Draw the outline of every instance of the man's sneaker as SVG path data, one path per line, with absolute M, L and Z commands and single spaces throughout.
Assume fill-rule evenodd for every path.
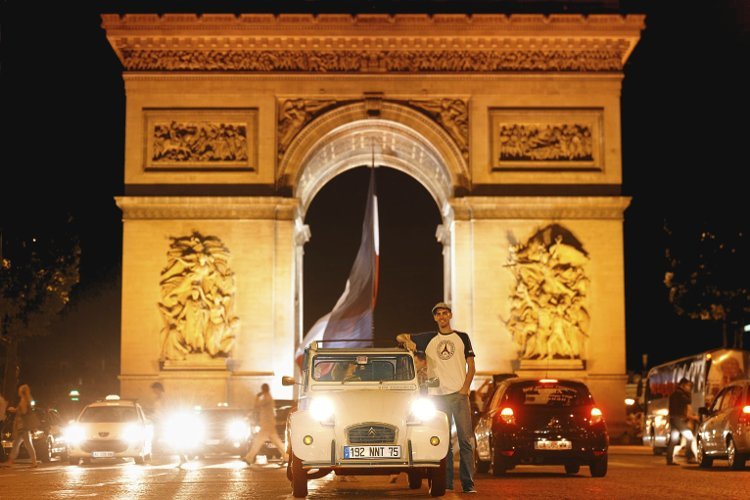
M 464 490 L 464 493 L 477 493 L 477 491 L 474 487 L 470 487 L 469 489 Z

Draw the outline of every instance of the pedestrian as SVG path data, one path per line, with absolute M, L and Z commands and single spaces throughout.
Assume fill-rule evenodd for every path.
M 254 436 L 250 449 L 243 460 L 250 465 L 253 465 L 257 454 L 266 441 L 271 441 L 278 449 L 282 457 L 282 463 L 288 462 L 288 457 L 284 445 L 277 433 L 276 428 L 276 421 L 274 400 L 270 392 L 270 388 L 268 384 L 264 383 L 261 387 L 261 392 L 257 394 L 255 401 L 255 410 L 257 415 L 259 430 Z
M 468 334 L 454 330 L 451 325 L 452 313 L 451 309 L 445 302 L 439 302 L 432 309 L 433 318 L 439 328 L 435 331 L 417 334 L 401 333 L 395 339 L 409 350 L 425 352 L 428 366 L 428 377 L 439 377 L 439 387 L 429 388 L 429 394 L 433 396 L 439 409 L 447 414 L 449 422 L 455 422 L 460 452 L 460 478 L 464 493 L 476 493 L 474 481 L 474 442 L 469 399 L 468 395 L 475 372 L 474 352 Z M 446 489 L 453 489 L 453 463 L 452 446 L 449 439 L 449 448 L 446 467 Z
M 20 446 L 23 443 L 32 462 L 31 467 L 37 467 L 38 463 L 32 439 L 32 433 L 35 429 L 32 405 L 33 399 L 30 392 L 30 388 L 26 383 L 18 387 L 19 402 L 17 406 L 8 408 L 8 412 L 15 413 L 13 424 L 13 444 L 10 456 L 5 465 L 12 466 L 20 451 Z
M 4 432 L 4 428 L 6 424 L 6 413 L 8 404 L 2 394 L 0 394 L 0 437 Z M 6 458 L 6 454 L 2 445 L 0 445 L 0 462 L 4 462 Z
M 686 451 L 685 455 L 688 463 L 695 463 L 692 446 L 693 438 L 693 433 L 691 429 L 692 422 L 698 420 L 691 407 L 692 391 L 693 383 L 688 379 L 683 377 L 679 382 L 677 389 L 669 396 L 669 411 L 670 437 L 666 454 L 666 461 L 667 465 L 674 465 L 674 458 L 677 453 L 682 447 L 680 444 L 682 437 L 686 442 Z

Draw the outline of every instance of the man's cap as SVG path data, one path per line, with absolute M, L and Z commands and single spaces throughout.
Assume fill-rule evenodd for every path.
M 432 310 L 431 310 L 433 315 L 435 314 L 436 310 L 441 309 L 446 309 L 450 311 L 451 311 L 451 307 L 449 306 L 444 302 L 439 302 L 433 306 Z

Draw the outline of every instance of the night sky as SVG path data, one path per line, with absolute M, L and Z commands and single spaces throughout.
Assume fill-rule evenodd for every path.
M 0 67 L 2 138 L 0 170 L 0 225 L 5 239 L 35 231 L 44 232 L 71 213 L 82 246 L 81 282 L 53 335 L 24 343 L 22 378 L 37 387 L 88 383 L 101 392 L 117 386 L 119 363 L 119 284 L 121 253 L 121 215 L 112 198 L 123 193 L 124 92 L 120 65 L 100 26 L 100 12 L 217 12 L 264 11 L 335 11 L 334 2 L 207 2 L 211 10 L 183 2 L 107 2 L 93 7 L 59 3 L 43 5 L 7 0 L 0 3 Z M 634 198 L 625 221 L 627 337 L 628 369 L 641 370 L 641 353 L 650 353 L 650 365 L 721 345 L 720 326 L 681 319 L 674 314 L 662 282 L 665 269 L 663 225 L 665 220 L 690 232 L 707 226 L 730 232 L 748 231 L 748 186 L 739 179 L 749 169 L 748 78 L 744 74 L 750 61 L 750 1 L 710 0 L 696 8 L 693 3 L 653 2 L 620 2 L 620 10 L 647 14 L 647 28 L 626 66 L 622 95 L 624 194 Z M 428 329 L 432 324 L 428 308 L 442 296 L 442 249 L 433 236 L 440 219 L 436 205 L 424 188 L 405 174 L 381 167 L 378 171 L 381 230 L 381 286 L 375 321 L 379 339 L 403 331 Z M 306 327 L 331 308 L 341 292 L 358 245 L 367 181 L 366 170 L 357 168 L 334 179 L 315 197 L 307 216 L 313 237 L 305 248 L 305 321 Z M 509 12 L 528 8 L 515 2 L 471 1 L 414 2 L 357 2 L 359 11 Z M 567 8 L 565 2 L 540 2 L 562 12 Z

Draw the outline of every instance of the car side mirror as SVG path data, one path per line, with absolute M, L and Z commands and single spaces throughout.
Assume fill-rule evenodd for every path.
M 435 378 L 430 378 L 425 380 L 422 385 L 426 387 L 431 388 L 439 387 L 440 383 L 440 381 L 438 377 L 433 377 Z
M 281 382 L 283 386 L 292 386 L 296 384 L 294 377 L 288 376 L 282 376 L 282 378 Z

